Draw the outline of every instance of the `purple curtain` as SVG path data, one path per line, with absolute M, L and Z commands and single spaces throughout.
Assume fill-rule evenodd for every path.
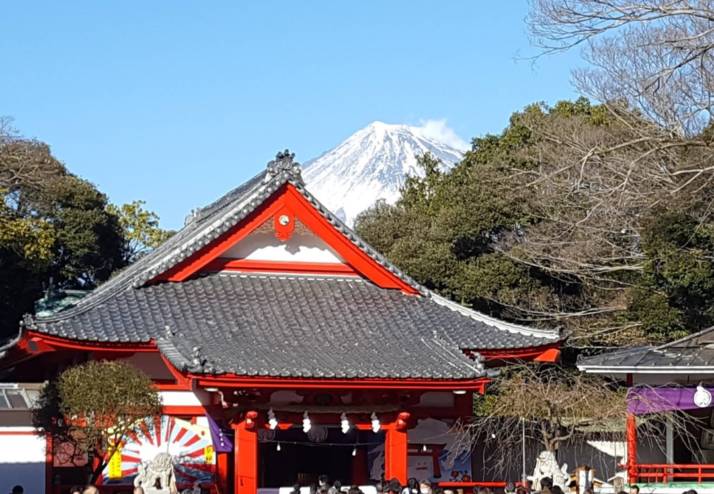
M 628 404 L 628 412 L 638 415 L 679 410 L 689 410 L 703 408 L 694 403 L 694 396 L 697 390 L 696 386 L 691 387 L 671 387 L 639 388 L 635 387 L 629 389 L 627 398 Z M 705 386 L 704 388 L 714 395 L 714 388 Z
M 233 451 L 233 443 L 231 439 L 219 426 L 209 414 L 206 415 L 208 422 L 214 450 L 219 453 L 227 453 Z

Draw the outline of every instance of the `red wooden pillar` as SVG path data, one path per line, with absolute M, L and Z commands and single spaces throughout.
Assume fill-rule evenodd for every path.
M 256 421 L 258 414 L 254 411 L 250 411 L 245 414 L 244 420 L 232 426 L 235 432 L 234 475 L 234 485 L 233 494 L 257 494 L 258 462 L 258 445 L 256 425 Z
M 225 452 L 218 452 L 217 455 L 217 460 L 218 486 L 220 494 L 228 494 L 229 490 L 229 454 Z
M 386 426 L 385 447 L 385 477 L 388 481 L 393 478 L 397 478 L 402 485 L 406 485 L 408 474 L 408 447 L 407 424 L 410 414 L 407 412 L 401 412 L 395 422 Z
M 626 429 L 627 461 L 628 481 L 632 484 L 637 482 L 637 429 L 636 416 L 632 413 L 627 413 Z
M 54 444 L 52 434 L 45 435 L 45 494 L 53 494 L 54 490 L 54 484 L 53 480 L 54 470 L 53 465 L 54 461 L 53 452 Z

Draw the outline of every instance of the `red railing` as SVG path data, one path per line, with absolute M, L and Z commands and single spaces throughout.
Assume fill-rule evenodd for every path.
M 639 464 L 635 466 L 636 472 L 637 482 L 644 483 L 694 482 L 699 483 L 710 481 L 714 482 L 714 464 Z

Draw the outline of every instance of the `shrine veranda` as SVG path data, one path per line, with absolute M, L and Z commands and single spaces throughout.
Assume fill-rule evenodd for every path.
M 25 319 L 18 337 L 0 351 L 4 396 L 23 396 L 27 405 L 40 385 L 68 365 L 92 359 L 118 359 L 134 365 L 150 376 L 162 398 L 162 415 L 141 425 L 110 461 L 101 478 L 101 489 L 126 491 L 142 462 L 149 462 L 160 452 L 169 452 L 174 460 L 179 489 L 199 485 L 214 492 L 249 494 L 299 483 L 310 485 L 323 472 L 347 484 L 366 485 L 382 477 L 406 481 L 409 476 L 437 481 L 470 481 L 477 477 L 468 450 L 454 456 L 450 425 L 472 413 L 473 393 L 488 393 L 489 369 L 523 360 L 554 361 L 559 357 L 560 333 L 502 322 L 447 300 L 416 283 L 358 237 L 304 188 L 298 164 L 285 152 L 269 163 L 267 169 L 206 207 L 192 213 L 182 231 L 65 310 Z M 27 408 L 9 406 L 0 411 L 0 440 L 15 452 L 0 458 L 0 479 L 15 471 L 28 492 L 64 493 L 70 485 L 82 483 L 83 465 L 68 459 L 61 446 L 35 434 Z

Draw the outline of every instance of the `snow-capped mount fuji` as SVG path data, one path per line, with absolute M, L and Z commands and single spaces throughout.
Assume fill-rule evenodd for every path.
M 399 198 L 399 190 L 407 176 L 424 175 L 417 165 L 417 157 L 428 152 L 441 161 L 446 169 L 462 159 L 462 152 L 457 149 L 426 135 L 425 128 L 405 125 L 386 124 L 382 122 L 373 122 L 319 157 L 305 163 L 302 175 L 308 189 L 323 204 L 351 226 L 357 215 L 381 198 L 392 204 Z

